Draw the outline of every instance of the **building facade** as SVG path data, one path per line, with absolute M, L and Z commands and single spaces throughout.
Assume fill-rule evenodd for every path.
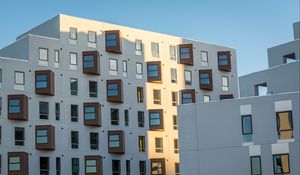
M 272 174 L 297 175 L 300 174 L 300 117 L 299 104 L 300 98 L 300 65 L 299 50 L 300 46 L 299 33 L 299 22 L 294 24 L 294 32 L 295 36 L 293 41 L 268 49 L 268 58 L 270 67 L 268 69 L 240 77 L 239 82 L 240 94 L 241 98 L 228 100 L 184 105 L 180 105 L 178 109 L 179 123 L 179 131 L 181 170 L 182 174 L 196 175 L 243 174 L 249 174 L 253 175 Z
M 179 104 L 196 103 L 238 97 L 235 49 L 142 30 L 96 21 L 63 15 L 59 15 L 19 36 L 15 42 L 0 50 L 0 141 L 0 174 L 22 174 L 26 175 L 43 174 L 84 174 L 88 175 L 149 174 L 163 175 L 180 174 L 179 160 L 178 127 L 177 108 Z

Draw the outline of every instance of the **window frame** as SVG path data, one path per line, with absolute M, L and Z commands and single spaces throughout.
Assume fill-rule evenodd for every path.
M 229 91 L 229 77 L 227 76 L 221 76 L 222 86 L 222 91 Z M 226 84 L 224 84 L 224 79 L 226 82 Z
M 100 75 L 100 56 L 98 51 L 96 50 L 94 51 L 83 51 L 82 54 L 82 65 L 83 73 L 87 74 L 96 75 Z M 84 64 L 87 63 L 92 63 L 92 66 L 88 66 Z M 91 56 L 92 58 L 91 60 L 90 58 Z M 87 58 L 88 56 L 89 58 Z
M 161 105 L 162 101 L 161 103 L 161 90 L 159 89 L 153 89 L 153 104 L 160 105 Z
M 207 51 L 201 51 L 201 66 L 207 66 L 205 67 L 209 66 L 208 53 Z M 204 53 L 206 56 L 205 58 L 207 59 L 203 59 L 204 54 L 203 56 Z
M 143 45 L 142 40 L 136 39 L 135 42 L 135 55 L 138 56 L 142 56 L 143 54 Z M 138 44 L 139 46 L 141 48 L 138 48 Z
M 163 109 L 152 109 L 150 110 L 149 111 L 149 130 L 152 131 L 160 130 L 164 130 L 164 124 L 163 113 Z M 154 124 L 150 122 L 154 120 L 158 120 L 161 122 L 158 124 Z M 152 114 L 153 116 L 154 114 L 158 114 L 159 116 L 159 118 L 153 118 Z
M 105 46 L 106 52 L 116 53 L 117 54 L 121 54 L 122 52 L 122 43 L 121 32 L 118 30 L 108 30 L 110 31 L 105 31 Z M 114 40 L 115 40 L 116 44 L 114 45 L 108 45 L 108 42 Z M 115 39 L 109 39 L 108 35 L 115 35 Z
M 25 84 L 25 72 L 19 71 L 14 71 L 14 83 L 15 85 L 19 85 L 24 86 Z M 21 75 L 22 77 L 22 83 L 18 83 L 17 80 L 17 74 L 23 74 Z
M 98 96 L 98 82 L 96 81 L 89 81 L 89 97 L 92 98 L 97 98 Z
M 48 48 L 39 47 L 39 61 L 48 62 L 49 60 L 49 52 Z M 41 56 L 44 55 L 40 52 L 42 51 L 46 51 L 46 59 L 41 59 Z
M 161 62 L 159 61 L 150 61 L 152 62 L 147 62 L 147 81 L 153 83 L 162 83 L 162 77 L 161 66 Z M 151 72 L 155 72 L 158 74 L 155 76 L 149 76 L 150 71 Z M 157 67 L 156 70 L 150 70 L 151 65 L 152 66 L 156 66 Z
M 195 89 L 183 89 L 185 90 L 181 90 L 181 104 L 186 104 L 195 103 L 196 99 L 195 98 Z M 184 103 L 184 101 L 185 99 L 189 99 L 190 98 L 183 98 L 184 96 L 184 94 L 191 94 L 191 102 L 189 103 Z
M 108 153 L 113 154 L 125 154 L 125 138 L 124 131 L 120 130 L 109 130 L 108 132 L 107 130 L 108 136 Z M 117 135 L 119 139 L 118 140 L 118 145 L 119 143 L 118 147 L 111 147 L 110 142 L 111 144 L 110 136 L 115 136 L 113 135 Z
M 99 150 L 99 133 L 97 132 L 90 132 L 90 150 Z M 96 141 L 95 142 L 95 143 L 92 142 Z
M 24 146 L 25 144 L 25 128 L 23 127 L 14 127 L 15 131 L 14 129 L 15 133 L 14 131 L 15 141 L 15 146 Z M 17 138 L 17 132 L 21 132 L 21 138 Z
M 218 69 L 222 71 L 225 71 L 230 72 L 231 70 L 231 52 L 229 51 L 219 51 L 218 53 L 217 51 L 218 65 Z M 226 58 L 227 64 L 221 64 L 220 57 L 222 56 L 226 56 Z
M 78 122 L 79 110 L 79 109 L 77 104 L 70 104 L 70 110 L 71 122 Z M 74 112 L 75 112 L 75 115 L 71 114 Z M 74 110 L 76 111 L 73 111 Z
M 111 108 L 110 111 L 111 121 L 111 125 L 118 126 L 120 122 L 119 111 L 119 109 L 115 108 Z
M 79 131 L 76 131 L 72 130 L 71 133 L 71 149 L 79 149 L 79 139 L 80 141 L 79 136 Z
M 44 119 L 48 120 L 49 118 L 49 102 L 43 101 L 39 101 L 39 119 Z M 45 109 L 42 108 L 44 107 Z
M 161 167 L 161 172 L 163 173 L 159 174 L 156 175 L 166 175 L 165 164 L 165 158 L 156 158 L 154 159 L 150 159 L 151 163 L 150 168 L 151 166 L 151 174 L 153 174 L 153 171 L 158 169 L 156 168 L 158 167 L 154 167 L 153 164 L 156 163 L 156 164 L 160 163 L 161 165 L 160 169 Z
M 290 174 L 291 172 L 290 158 L 288 153 L 283 153 L 285 154 L 273 154 L 273 173 L 276 175 L 277 174 L 281 175 L 282 174 Z M 277 173 L 274 164 L 275 166 L 275 158 L 276 156 L 280 156 L 281 159 L 281 156 L 287 156 L 288 162 L 288 172 L 282 172 L 278 173 L 280 172 Z
M 28 119 L 28 97 L 22 94 L 18 95 L 8 95 L 7 98 L 7 115 L 9 120 L 20 120 L 27 121 Z M 15 105 L 11 106 L 10 100 L 19 100 L 18 105 Z M 16 106 L 20 107 L 19 108 L 17 112 L 11 112 L 10 108 Z
M 251 175 L 262 175 L 261 162 L 261 156 L 250 156 L 250 160 L 251 170 Z M 255 158 L 259 158 L 259 170 L 260 170 L 259 174 L 254 174 L 253 169 L 253 164 L 252 159 L 254 159 Z
M 212 70 L 210 69 L 201 69 L 203 70 L 199 70 L 199 85 L 200 89 L 205 90 L 207 90 L 212 91 L 213 89 L 213 79 Z M 201 74 L 202 75 L 205 74 L 209 77 L 205 78 L 201 78 Z M 202 80 L 208 80 L 208 83 L 203 83 Z
M 192 66 L 194 65 L 193 52 L 193 44 L 180 44 L 179 47 L 179 52 L 180 64 L 188 65 Z M 190 51 L 186 52 L 183 52 L 183 49 L 187 49 Z M 183 55 L 186 55 L 184 54 L 188 54 L 188 57 L 183 57 Z
M 137 111 L 138 121 L 138 127 L 144 127 L 145 125 L 145 115 L 144 111 Z
M 277 111 L 276 114 L 276 122 L 278 137 L 279 140 L 292 139 L 294 138 L 294 133 L 293 118 L 293 114 L 292 110 L 288 110 L 290 111 Z M 288 122 L 291 122 L 289 123 L 291 128 L 289 129 L 285 129 L 281 130 L 280 128 L 279 119 L 281 113 L 288 113 Z M 290 131 L 291 133 L 291 138 L 280 138 L 280 132 L 287 132 Z
M 242 124 L 241 122 L 242 128 L 243 141 L 244 143 L 251 142 L 252 142 L 253 138 L 252 137 L 253 133 L 253 129 L 252 116 L 251 114 L 246 114 L 248 115 L 241 115 L 241 120 Z M 250 118 L 250 130 L 252 130 L 248 133 L 249 132 L 245 132 L 244 119 L 245 118 Z M 246 139 L 249 139 L 251 138 L 251 141 L 249 141 L 247 140 L 246 142 Z M 249 138 L 248 137 L 249 135 Z
M 87 103 L 83 103 L 84 122 L 84 125 L 87 126 L 91 126 L 100 127 L 101 125 L 101 104 L 97 102 L 85 102 Z M 88 118 L 88 116 L 92 116 L 90 115 L 94 115 L 94 118 Z M 88 111 L 86 110 L 91 109 L 92 107 L 92 111 Z
M 55 150 L 55 127 L 51 125 L 36 125 L 35 128 L 35 137 L 36 149 L 39 150 Z M 38 137 L 45 137 L 47 138 L 47 142 L 38 142 Z M 46 134 L 47 135 L 38 136 L 38 131 L 42 131 L 40 130 L 47 131 Z
M 164 142 L 163 137 L 155 137 L 155 153 L 164 153 L 164 145 L 163 140 Z
M 107 100 L 108 102 L 123 103 L 123 87 L 122 83 L 123 84 L 121 79 L 116 79 L 112 80 L 106 80 L 106 88 Z M 109 95 L 109 91 L 111 91 L 112 90 L 117 91 L 117 94 L 115 95 Z M 109 89 L 110 85 L 116 85 L 117 89 Z
M 70 95 L 73 96 L 77 96 L 78 94 L 78 79 L 76 78 L 70 78 Z M 73 85 L 72 87 L 72 83 L 74 83 Z M 74 86 L 75 89 L 73 89 Z
M 50 70 L 36 70 L 35 73 L 35 92 L 36 94 L 45 95 L 54 96 L 55 94 L 55 81 L 54 72 Z M 38 84 L 40 82 L 45 82 L 46 84 L 46 86 L 39 87 Z M 39 76 L 45 76 L 45 79 L 41 80 L 39 80 Z
M 146 152 L 146 137 L 144 136 L 138 136 L 138 148 L 139 152 Z

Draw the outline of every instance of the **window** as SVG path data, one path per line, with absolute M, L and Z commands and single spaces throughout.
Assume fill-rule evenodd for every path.
M 55 148 L 55 130 L 54 126 L 50 125 L 37 125 L 35 126 L 36 142 L 36 149 L 39 150 L 54 150 Z
M 54 72 L 53 72 L 50 70 L 38 70 L 36 71 L 35 72 L 35 92 L 36 94 L 47 95 L 54 96 Z
M 204 51 L 201 51 L 201 65 L 204 66 L 208 66 L 208 52 Z
M 124 120 L 125 126 L 129 126 L 129 110 L 124 110 Z
M 178 139 L 174 139 L 174 153 L 177 154 L 179 153 L 179 148 Z
M 72 78 L 70 80 L 70 89 L 71 95 L 77 96 L 78 92 L 78 79 Z
M 251 167 L 251 175 L 260 175 L 262 174 L 261 167 L 261 157 L 259 156 L 252 156 L 250 157 Z
M 89 126 L 101 126 L 101 105 L 97 102 L 88 102 L 90 103 L 85 103 L 83 104 L 84 116 L 84 125 Z
M 2 157 L 0 153 L 0 175 L 2 171 Z
M 60 57 L 59 50 L 55 50 L 54 53 L 54 61 L 55 63 L 59 63 L 60 61 Z
M 263 82 L 265 83 L 262 83 L 255 85 L 255 95 L 257 96 L 261 96 L 269 94 L 268 93 L 267 82 Z
M 8 158 L 8 165 L 9 163 L 8 167 L 8 171 L 11 172 L 20 171 L 21 169 L 21 157 L 17 156 L 12 156 Z
M 0 97 L 0 117 L 2 113 L 2 97 Z
M 155 104 L 159 104 L 160 106 L 161 102 L 161 90 L 154 89 L 153 92 L 153 103 Z
M 122 86 L 122 81 L 121 79 L 118 79 L 114 80 L 108 80 L 106 81 L 107 85 L 107 101 L 111 102 L 122 103 L 123 103 L 123 99 Z
M 173 115 L 173 130 L 178 130 L 178 116 L 177 115 Z
M 102 157 L 100 156 L 85 156 L 85 174 L 102 174 Z
M 185 90 L 182 90 L 181 92 L 182 104 L 196 103 L 195 102 L 195 90 L 193 89 L 189 89 Z
M 72 53 L 71 51 L 70 56 L 70 65 L 72 66 L 76 66 L 77 68 L 77 53 Z
M 163 158 L 159 158 L 161 159 L 151 159 L 151 175 L 163 175 L 167 174 L 165 172 L 165 159 Z
M 100 65 L 100 59 L 98 51 L 83 51 L 82 54 L 82 59 L 83 73 L 87 74 L 96 75 L 100 75 L 100 68 L 99 63 Z
M 122 52 L 121 49 L 121 34 L 119 30 L 113 30 L 111 31 L 105 31 L 105 35 L 106 51 L 109 52 L 116 53 L 120 54 Z
M 131 170 L 129 169 L 131 169 L 130 166 L 130 160 L 126 160 L 126 175 L 130 175 Z
M 159 43 L 153 42 L 151 42 L 151 49 L 152 57 L 160 58 L 159 57 Z
M 109 59 L 109 74 L 112 75 L 117 76 L 118 68 L 118 61 L 115 59 Z
M 143 51 L 141 50 L 143 49 L 142 44 L 142 40 L 135 40 L 135 53 L 137 56 L 141 56 Z
M 222 76 L 222 90 L 224 91 L 228 91 L 229 89 L 229 84 L 228 77 L 226 76 Z
M 9 95 L 7 96 L 8 112 L 8 119 L 13 120 L 28 120 L 28 97 L 24 95 Z
M 71 148 L 74 149 L 78 149 L 79 147 L 79 132 L 77 131 L 71 131 Z
M 8 100 L 8 113 L 12 114 L 13 113 L 20 113 L 21 111 L 21 99 L 19 99 L 15 98 L 15 99 L 12 98 Z
M 221 94 L 220 96 L 220 100 L 233 99 L 234 98 L 233 94 Z
M 78 122 L 78 105 L 71 104 L 71 121 L 74 122 Z
M 25 80 L 25 73 L 23 72 L 17 71 L 13 72 L 15 73 L 14 80 L 14 88 L 17 90 L 24 90 Z
M 79 158 L 73 158 L 71 159 L 72 165 L 72 175 L 79 175 L 79 169 L 80 167 Z
M 90 31 L 88 31 L 88 42 L 92 43 L 96 43 L 96 32 Z
M 143 103 L 144 100 L 143 87 L 137 87 L 137 102 L 139 103 Z
M 108 131 L 108 152 L 112 154 L 124 154 L 125 152 L 125 141 L 124 132 L 121 130 L 117 130 L 119 131 Z
M 0 89 L 2 85 L 2 69 L 0 69 Z
M 178 93 L 176 92 L 171 92 L 172 94 L 171 93 L 172 97 L 172 106 L 177 106 L 178 104 Z
M 89 97 L 95 97 L 96 99 L 97 95 L 97 81 L 89 81 Z
M 159 62 L 147 62 L 147 77 L 148 82 L 154 82 L 161 83 L 161 63 Z
M 75 40 L 77 40 L 77 28 L 75 28 L 71 27 L 69 30 L 69 38 Z
M 146 175 L 146 161 L 139 161 L 139 169 L 140 175 Z
M 8 161 L 8 174 L 24 173 L 25 173 L 28 168 L 28 154 L 24 152 L 9 152 L 7 153 Z M 1 164 L 1 160 L 0 159 L 0 164 Z M 0 157 L 1 159 L 1 154 Z M 0 166 L 1 169 L 1 165 Z
M 169 48 L 170 60 L 176 60 L 176 47 L 174 46 L 169 46 Z
M 56 157 L 56 175 L 61 175 L 61 158 L 60 157 Z
M 24 146 L 25 138 L 25 129 L 22 127 L 15 127 L 15 145 L 20 146 Z
M 39 104 L 39 118 L 42 119 L 48 119 L 49 111 L 49 103 L 47 102 L 40 101 Z
M 91 132 L 90 135 L 90 149 L 93 150 L 98 150 L 99 148 L 99 134 L 94 132 Z
M 171 75 L 171 83 L 177 83 L 177 69 L 172 68 L 170 69 Z
M 119 109 L 117 109 L 111 108 L 111 125 L 119 125 Z
M 55 112 L 56 120 L 60 120 L 60 103 L 55 103 Z
M 138 140 L 139 152 L 145 152 L 145 136 L 138 136 Z
M 231 56 L 230 51 L 222 51 L 217 53 L 218 57 L 218 66 L 219 70 L 226 71 L 230 72 L 231 70 L 231 58 L 230 58 Z
M 192 72 L 188 70 L 184 70 L 184 75 L 185 85 L 191 85 L 192 83 Z
M 290 53 L 292 54 L 284 55 L 283 58 L 283 63 L 288 63 L 295 62 L 296 61 L 296 57 L 295 53 Z
M 123 60 L 123 77 L 127 77 L 127 61 Z
M 155 152 L 158 153 L 163 153 L 163 138 L 155 138 Z
M 39 48 L 39 60 L 44 61 L 46 61 L 47 63 L 48 59 L 48 49 L 44 48 Z
M 163 127 L 163 111 L 162 109 L 158 109 L 156 110 L 149 110 L 149 126 L 150 130 L 161 130 L 165 129 Z
M 49 157 L 40 157 L 40 174 L 43 175 L 49 175 Z
M 289 155 L 290 154 L 276 154 L 278 155 L 273 155 L 273 162 L 274 174 L 278 174 L 282 175 L 284 174 L 289 175 L 290 173 Z
M 136 63 L 136 78 L 138 79 L 142 79 L 143 72 L 143 68 L 142 63 Z
M 180 167 L 179 163 L 175 163 L 175 175 L 180 175 Z
M 252 142 L 252 133 L 253 135 L 252 126 L 252 116 L 250 115 L 243 115 L 242 118 L 242 130 L 243 138 L 243 142 Z
M 203 98 L 204 103 L 205 102 L 209 102 L 210 100 L 210 96 L 208 95 L 204 95 Z
M 200 83 L 199 81 L 200 87 L 200 89 L 205 90 L 212 90 L 213 88 L 212 70 L 208 69 L 204 70 L 199 70 L 199 77 Z
M 191 44 L 182 44 L 180 45 L 179 46 L 179 52 L 180 60 L 180 64 L 191 65 L 191 66 L 194 65 L 193 60 L 193 45 Z
M 136 112 L 138 113 L 138 127 L 144 127 L 145 120 L 144 119 L 144 113 L 145 112 L 141 111 Z
M 120 160 L 112 160 L 112 175 L 120 175 L 121 173 L 121 167 Z
M 293 126 L 292 111 L 285 111 L 281 112 L 277 112 L 276 114 L 277 118 L 277 125 L 278 139 L 289 139 L 293 138 Z
M 1 145 L 2 135 L 2 126 L 0 124 L 0 143 Z

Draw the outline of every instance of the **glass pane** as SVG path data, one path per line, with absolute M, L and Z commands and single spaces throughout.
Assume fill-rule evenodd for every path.
M 110 70 L 117 70 L 117 60 L 113 59 L 110 59 L 109 62 L 109 66 Z
M 116 38 L 116 34 L 106 34 L 106 39 L 109 40 L 115 40 Z
M 251 134 L 252 132 L 252 125 L 251 121 L 252 123 L 251 118 L 251 116 L 243 116 L 242 118 L 243 130 L 243 134 Z
M 48 50 L 46 49 L 40 48 L 39 50 L 40 58 L 39 59 L 41 60 L 48 61 Z
M 191 81 L 191 72 L 189 71 L 185 71 L 184 74 L 186 82 L 187 81 Z
M 201 53 L 201 61 L 206 62 L 208 62 L 208 53 L 203 51 Z
M 86 167 L 86 173 L 96 173 L 97 171 L 96 172 L 96 167 L 94 166 L 92 167 Z
M 85 120 L 92 120 L 96 118 L 95 115 L 95 113 L 87 113 L 89 114 L 85 114 Z
M 47 88 L 47 82 L 45 81 L 41 82 L 36 82 L 36 88 Z
M 9 164 L 9 171 L 20 171 L 21 169 L 21 165 L 19 164 Z
M 9 113 L 19 113 L 20 111 L 20 106 L 16 106 L 12 107 L 9 107 Z
M 9 163 L 20 163 L 20 157 L 9 157 Z
M 96 32 L 93 32 L 89 31 L 88 34 L 88 41 L 91 42 L 95 43 L 96 41 Z
M 10 99 L 9 101 L 9 105 L 12 106 L 19 106 L 20 104 L 20 100 L 18 99 Z
M 181 53 L 180 56 L 181 59 L 185 59 L 190 58 L 190 54 L 188 53 Z
M 228 65 L 228 60 L 227 55 L 221 55 L 217 58 L 219 58 L 219 65 Z
M 37 137 L 37 143 L 48 143 L 48 138 L 46 137 Z
M 15 84 L 22 84 L 23 86 L 24 82 L 24 72 L 15 72 Z
M 222 85 L 227 87 L 228 85 L 228 77 L 222 77 Z
M 252 173 L 254 175 L 260 175 L 261 173 L 261 172 L 260 157 L 251 157 L 251 161 Z
M 117 45 L 117 41 L 115 40 L 109 40 L 107 41 L 106 42 L 106 46 L 116 46 Z
M 77 65 L 77 54 L 73 53 L 70 53 L 70 64 L 73 65 Z
M 87 160 L 86 162 L 86 166 L 96 166 L 96 160 Z
M 136 73 L 138 74 L 142 74 L 142 64 L 140 63 L 136 63 Z
M 47 130 L 37 130 L 37 134 L 38 138 L 40 136 L 47 136 Z
M 37 75 L 37 81 L 46 81 L 47 80 L 47 76 L 45 75 Z
M 85 109 L 85 113 L 94 113 L 95 111 L 95 107 L 86 107 Z

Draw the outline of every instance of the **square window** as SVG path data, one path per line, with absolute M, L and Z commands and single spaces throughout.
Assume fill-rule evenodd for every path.
M 7 96 L 8 112 L 8 119 L 13 120 L 28 120 L 28 97 L 24 95 L 9 95 Z M 0 106 L 1 108 L 1 103 Z
M 36 149 L 39 150 L 54 150 L 55 148 L 55 130 L 54 126 L 50 125 L 37 125 L 35 126 L 36 142 Z
M 122 81 L 121 79 L 118 79 L 114 80 L 108 80 L 106 81 L 107 87 L 107 101 L 111 102 L 122 103 L 123 103 Z
M 83 73 L 88 74 L 96 75 L 100 75 L 100 65 L 99 67 L 100 62 L 99 59 L 100 59 L 98 51 L 85 51 L 81 53 L 83 54 L 82 55 Z
M 195 90 L 193 89 L 185 89 L 187 90 L 182 90 L 181 92 L 182 104 L 196 103 L 195 102 Z
M 296 61 L 296 57 L 295 53 L 291 53 L 291 54 L 284 55 L 283 58 L 283 63 L 291 63 Z
M 183 44 L 179 45 L 179 52 L 180 60 L 180 64 L 191 65 L 191 66 L 194 65 L 193 56 L 193 44 Z
M 39 60 L 44 61 L 48 61 L 48 49 L 44 48 L 39 48 Z
M 97 102 L 88 102 L 90 103 L 85 103 L 83 104 L 84 116 L 84 125 L 89 126 L 101 126 L 101 105 Z M 74 111 L 76 114 L 73 115 L 77 115 L 77 112 L 78 111 Z M 77 118 L 76 116 L 76 120 L 78 120 Z
M 151 159 L 151 174 L 154 175 L 164 175 L 166 174 L 165 169 L 165 159 L 163 158 L 158 158 L 156 159 Z
M 106 51 L 109 52 L 116 53 L 120 54 L 121 52 L 121 35 L 119 30 L 114 30 L 110 31 L 105 31 L 105 35 Z
M 157 83 L 161 83 L 162 81 L 161 76 L 162 78 L 161 73 L 161 62 L 157 61 L 159 62 L 153 61 L 155 62 L 147 62 L 147 81 L 150 82 Z
M 124 132 L 120 130 L 116 131 L 108 131 L 108 152 L 112 154 L 124 154 L 125 152 L 125 141 Z
M 209 102 L 210 100 L 210 96 L 208 95 L 204 95 L 203 98 L 203 102 Z
M 23 72 L 15 71 L 15 85 L 24 85 L 25 83 L 25 73 Z
M 54 73 L 50 70 L 38 70 L 36 71 L 35 72 L 35 93 L 38 94 L 43 95 L 47 95 L 54 96 L 55 89 L 54 88 Z
M 85 174 L 102 174 L 102 157 L 100 156 L 85 156 Z

